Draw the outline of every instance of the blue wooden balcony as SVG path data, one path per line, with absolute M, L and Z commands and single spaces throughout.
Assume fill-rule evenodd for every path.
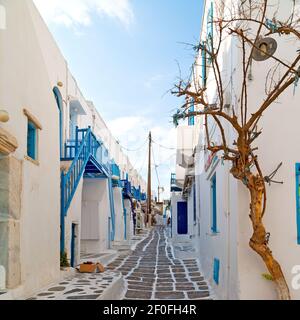
M 132 190 L 132 194 L 135 199 L 139 201 L 141 201 L 141 191 L 139 186 L 139 188 L 135 188 L 133 185 Z
M 147 199 L 147 194 L 145 193 L 141 193 L 141 201 L 146 201 Z
M 126 179 L 125 180 L 121 180 L 121 186 L 123 189 L 123 197 L 126 198 L 132 198 L 133 195 L 132 194 L 131 182 Z
M 170 183 L 171 187 L 171 192 L 181 192 L 182 190 L 181 188 L 177 186 L 176 178 L 176 174 L 175 173 L 171 173 L 171 179 Z
M 112 189 L 111 166 L 108 150 L 104 146 L 102 142 L 98 140 L 92 132 L 90 127 L 85 129 L 80 129 L 76 126 L 76 139 L 74 140 L 67 141 L 64 148 L 64 153 L 62 156 L 61 161 L 71 161 L 71 164 L 66 173 L 62 170 L 61 175 L 61 252 L 64 252 L 65 230 L 65 223 L 64 219 L 70 206 L 80 181 L 83 176 L 87 178 L 108 178 L 110 182 L 109 185 L 110 189 L 109 191 L 111 211 L 112 227 L 112 234 L 111 238 L 113 239 L 114 235 L 114 209 Z

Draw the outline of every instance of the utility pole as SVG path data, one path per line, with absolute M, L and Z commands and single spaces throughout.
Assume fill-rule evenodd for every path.
M 149 132 L 149 145 L 148 164 L 148 177 L 147 196 L 147 217 L 148 227 L 150 227 L 152 223 L 151 215 L 151 153 L 152 139 L 151 132 Z

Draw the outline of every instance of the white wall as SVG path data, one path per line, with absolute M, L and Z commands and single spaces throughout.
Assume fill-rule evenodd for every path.
M 113 189 L 114 198 L 115 214 L 115 241 L 123 241 L 124 239 L 124 233 L 125 229 L 124 222 L 124 214 L 122 198 L 122 188 L 116 187 L 114 188 Z
M 69 260 L 71 259 L 71 249 L 72 225 L 73 223 L 78 225 L 78 235 L 80 235 L 81 231 L 82 208 L 83 184 L 83 179 L 81 179 L 79 183 L 67 213 L 65 220 L 65 251 Z M 81 250 L 80 245 L 80 241 L 77 242 L 78 245 L 76 249 L 77 254 L 75 258 L 75 262 L 76 266 L 79 263 L 80 259 L 80 252 Z
M 200 237 L 201 261 L 205 275 L 211 279 L 212 275 L 212 258 L 217 256 L 220 260 L 220 286 L 212 285 L 218 297 L 222 298 L 259 299 L 273 299 L 277 298 L 273 283 L 264 279 L 261 274 L 268 272 L 260 257 L 249 248 L 249 240 L 252 234 L 251 225 L 249 218 L 249 196 L 245 187 L 240 183 L 228 177 L 228 163 L 223 167 L 219 164 L 216 170 L 217 174 L 219 234 L 215 236 L 211 236 L 209 231 L 210 219 L 209 205 L 205 199 L 209 199 L 209 186 L 205 173 L 200 171 L 200 178 L 196 180 L 200 189 L 200 209 L 201 233 Z M 281 265 L 291 291 L 292 299 L 300 299 L 300 291 L 293 290 L 291 285 L 292 277 L 291 270 L 294 265 L 299 265 L 299 246 L 297 240 L 295 185 L 295 164 L 300 160 L 298 148 L 290 147 L 299 145 L 299 90 L 293 95 L 293 86 L 265 112 L 259 126 L 264 131 L 255 144 L 259 148 L 257 152 L 259 161 L 264 175 L 271 173 L 281 161 L 283 165 L 275 179 L 285 183 L 267 186 L 267 209 L 264 217 L 264 221 L 267 231 L 271 233 L 270 244 L 271 250 Z M 275 62 L 270 59 L 264 62 L 253 62 L 252 72 L 253 78 L 249 85 L 249 113 L 254 112 L 263 100 L 265 87 L 265 76 L 270 68 Z M 242 79 L 239 77 L 241 58 L 237 51 L 238 47 L 234 41 L 229 40 L 224 42 L 222 50 L 222 71 L 225 78 L 233 74 L 232 86 L 237 93 Z M 295 51 L 286 49 L 296 47 L 296 43 L 292 41 L 290 37 L 283 37 L 273 36 L 279 42 L 276 56 L 289 60 Z M 288 3 L 281 1 L 278 15 L 287 17 L 290 12 L 292 1 Z M 210 74 L 208 94 L 212 101 L 215 95 L 215 87 Z M 231 103 L 235 104 L 237 98 L 231 90 Z M 227 130 L 230 137 L 229 141 L 233 141 L 234 134 Z M 198 156 L 199 166 L 203 168 L 202 160 Z M 216 132 L 213 136 L 218 139 Z M 269 5 L 278 1 L 270 2 Z
M 131 205 L 130 200 L 126 199 L 124 199 L 124 206 L 126 210 L 126 240 L 130 240 L 132 238 L 133 234 L 133 223 L 132 216 Z
M 59 214 L 60 202 L 59 145 L 58 112 L 46 68 L 32 21 L 30 15 L 30 3 L 26 0 L 1 0 L 0 4 L 6 8 L 7 20 L 7 30 L 0 30 L 0 42 L 1 46 L 0 59 L 0 66 L 1 70 L 0 77 L 0 105 L 10 113 L 10 122 L 0 125 L 17 138 L 19 146 L 13 156 L 23 161 L 23 175 L 20 241 L 21 267 L 21 275 L 25 295 L 29 294 L 38 288 L 45 286 L 59 277 L 59 225 L 60 221 Z M 24 158 L 27 152 L 27 119 L 23 112 L 23 108 L 28 109 L 38 120 L 43 128 L 38 134 L 38 165 L 32 163 Z
M 83 184 L 82 203 L 82 215 L 81 222 L 82 220 L 81 241 L 81 251 L 87 253 L 97 253 L 104 251 L 108 248 L 108 226 L 110 213 L 108 185 L 108 179 L 85 179 Z M 96 231 L 93 227 L 92 224 L 96 224 Z

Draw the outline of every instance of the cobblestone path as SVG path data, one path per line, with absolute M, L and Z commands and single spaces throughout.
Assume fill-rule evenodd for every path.
M 168 243 L 164 227 L 155 227 L 149 234 L 149 236 L 139 243 L 134 251 L 129 255 L 121 255 L 108 266 L 108 269 L 121 272 L 126 282 L 126 291 L 124 296 L 124 300 L 132 300 L 151 299 L 155 300 L 182 299 L 210 299 L 210 294 L 208 286 L 200 272 L 198 264 L 196 259 L 191 259 L 181 260 L 174 257 L 172 246 Z

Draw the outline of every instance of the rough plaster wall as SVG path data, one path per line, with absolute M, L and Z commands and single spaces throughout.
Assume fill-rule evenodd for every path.
M 0 265 L 4 265 L 6 272 L 6 284 L 7 288 L 14 288 L 21 284 L 20 247 L 20 226 L 21 208 L 22 162 L 11 156 L 0 157 Z

